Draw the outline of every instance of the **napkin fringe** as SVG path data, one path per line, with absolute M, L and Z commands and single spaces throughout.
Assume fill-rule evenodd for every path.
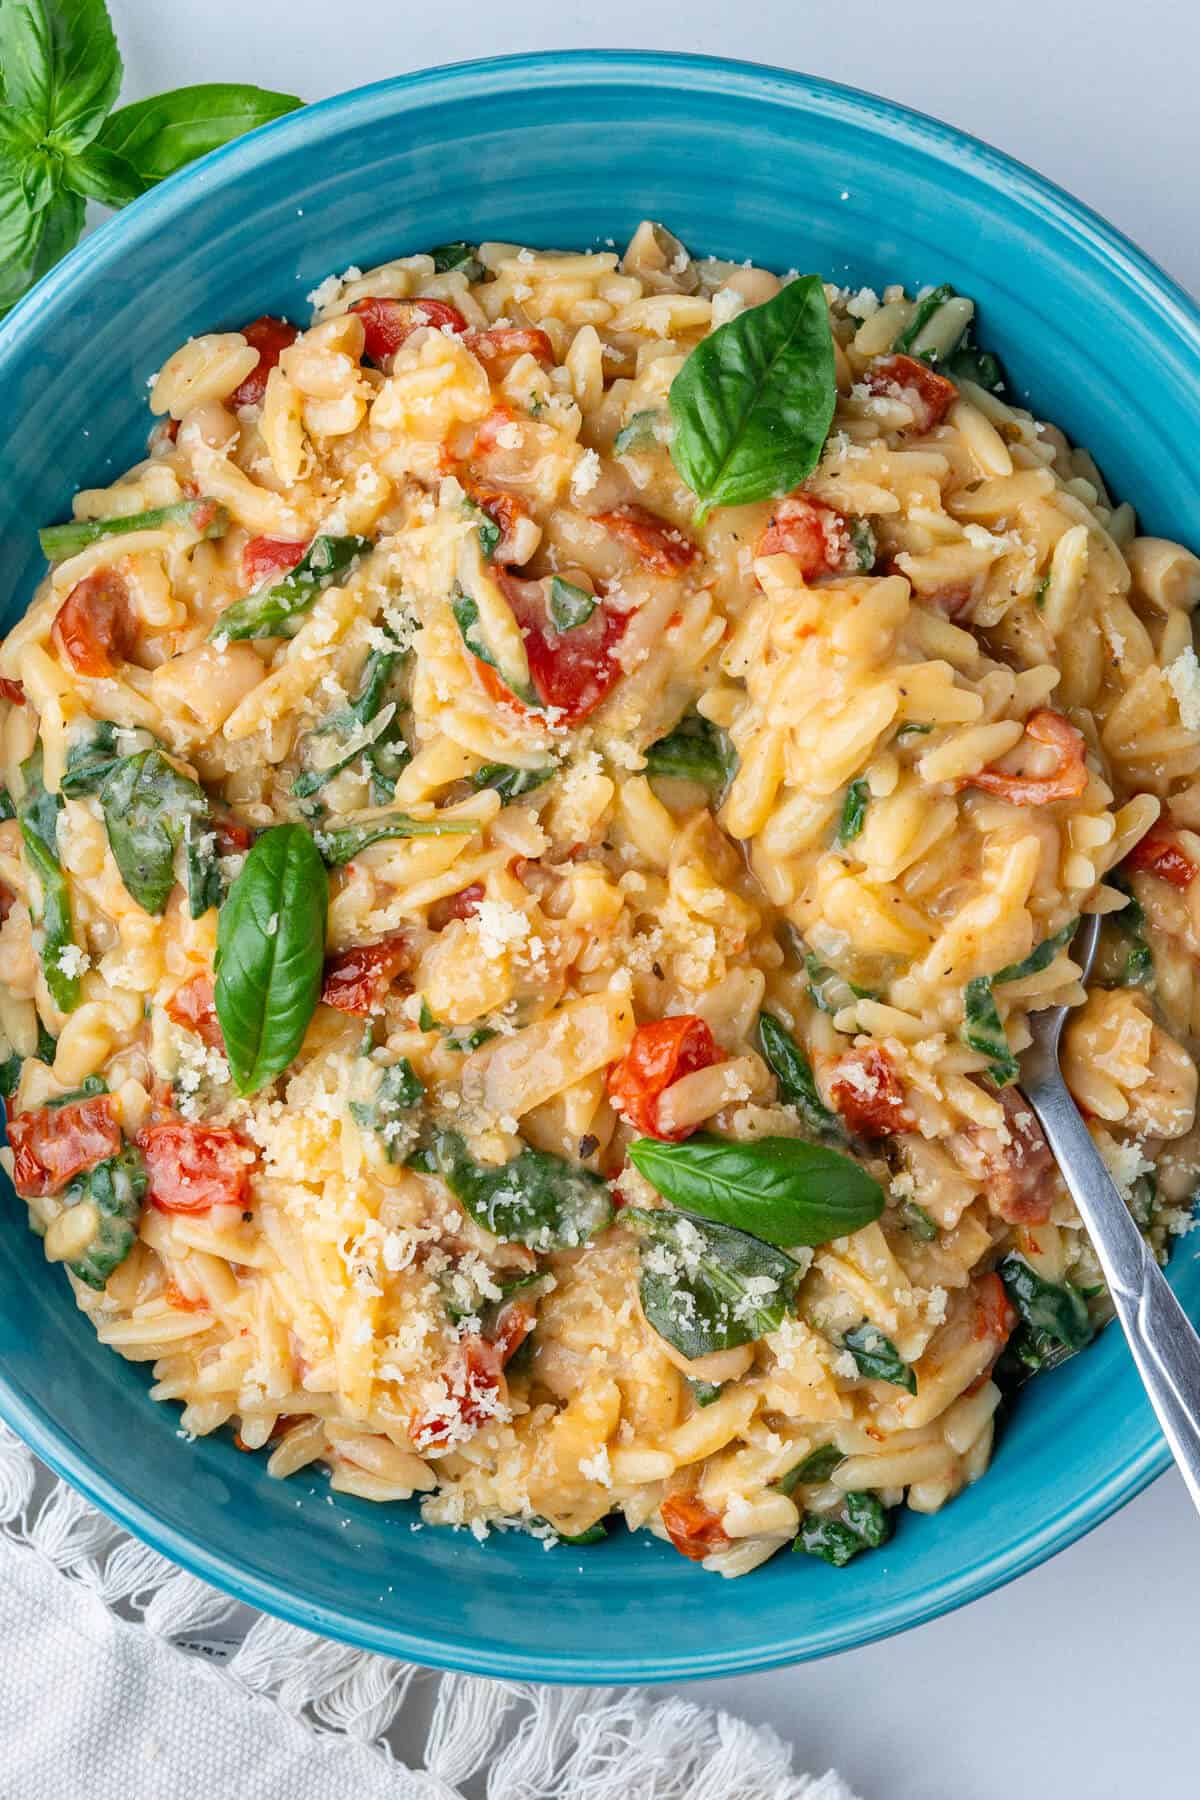
M 677 1697 L 655 1700 L 636 1690 L 555 1688 L 430 1671 L 326 1639 L 270 1616 L 259 1616 L 228 1660 L 211 1661 L 212 1635 L 238 1610 L 238 1603 L 137 1542 L 62 1482 L 38 1495 L 34 1457 L 15 1436 L 0 1424 L 0 1531 L 95 1593 L 108 1609 L 174 1646 L 179 1654 L 207 1654 L 213 1673 L 243 1695 L 264 1698 L 323 1738 L 340 1735 L 375 1751 L 410 1781 L 400 1791 L 434 1800 L 463 1800 L 466 1784 L 482 1782 L 486 1800 L 855 1800 L 849 1788 L 833 1770 L 817 1779 L 792 1771 L 792 1751 L 773 1731 Z M 386 1739 L 419 1685 L 433 1694 L 422 1769 L 401 1769 Z

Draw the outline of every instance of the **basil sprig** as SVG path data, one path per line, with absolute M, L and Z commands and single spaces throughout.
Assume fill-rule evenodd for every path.
M 468 835 L 481 829 L 477 820 L 439 818 L 419 819 L 401 811 L 378 815 L 360 824 L 315 831 L 316 846 L 329 867 L 342 866 L 363 850 L 380 841 L 428 836 Z
M 502 1166 L 475 1163 L 459 1133 L 442 1130 L 411 1161 L 414 1167 L 439 1174 L 473 1220 L 495 1236 L 542 1251 L 579 1247 L 608 1226 L 614 1213 L 606 1181 L 586 1169 L 551 1154 L 527 1148 Z
M 124 516 L 90 520 L 77 520 L 41 529 L 38 534 L 42 550 L 48 561 L 62 560 L 74 555 L 94 542 L 136 531 L 154 529 L 172 525 L 191 526 L 205 539 L 219 538 L 228 530 L 229 516 L 225 508 L 208 499 L 200 497 Z
M 864 1319 L 856 1328 L 844 1334 L 842 1345 L 853 1356 L 859 1372 L 864 1377 L 888 1382 L 898 1386 L 915 1395 L 917 1391 L 917 1378 L 914 1368 L 901 1357 L 894 1343 L 869 1320 Z
M 95 1290 L 103 1290 L 112 1271 L 123 1262 L 135 1242 L 139 1217 L 149 1182 L 142 1157 L 134 1145 L 126 1145 L 116 1157 L 109 1158 L 76 1177 L 59 1198 L 67 1208 L 87 1200 L 95 1211 L 96 1225 L 89 1242 L 68 1266 L 76 1277 Z
M 832 421 L 836 400 L 834 352 L 828 309 L 820 276 L 808 275 L 786 284 L 772 300 L 746 310 L 711 333 L 691 352 L 672 384 L 668 400 L 675 429 L 669 450 L 678 472 L 699 501 L 695 521 L 701 524 L 714 506 L 743 504 L 788 493 L 815 469 Z
M 81 999 L 81 975 L 72 971 L 72 953 L 76 948 L 68 883 L 59 858 L 57 831 L 63 802 L 61 794 L 48 794 L 43 783 L 43 757 L 40 743 L 21 766 L 25 792 L 17 814 L 27 863 L 35 876 L 39 895 L 31 909 L 42 934 L 41 959 L 47 987 L 60 1012 L 71 1012 Z M 67 967 L 62 966 L 65 952 Z
M 287 1067 L 299 1049 L 320 995 L 328 904 L 328 880 L 322 860 L 308 832 L 299 824 L 283 824 L 267 829 L 251 848 L 219 914 L 215 963 L 215 1005 L 234 1082 L 243 1097 L 256 1093 Z
M 122 81 L 122 62 L 104 0 L 5 0 L 0 6 L 0 66 L 5 104 L 0 109 L 0 314 L 8 310 L 24 291 L 72 247 L 83 228 L 85 198 L 120 208 L 196 157 L 301 104 L 298 98 L 243 84 L 207 84 L 175 90 L 112 112 Z
M 689 1212 L 739 1229 L 777 1246 L 817 1245 L 854 1232 L 882 1215 L 885 1200 L 880 1186 L 858 1163 L 834 1150 L 795 1138 L 769 1137 L 739 1143 L 708 1134 L 698 1134 L 679 1144 L 648 1138 L 637 1139 L 629 1148 L 629 1158 L 665 1199 Z
M 294 636 L 320 593 L 346 576 L 358 559 L 372 548 L 371 540 L 357 535 L 336 536 L 320 535 L 314 538 L 300 561 L 276 583 L 259 588 L 224 610 L 211 629 L 208 638 L 235 641 Z
M 620 1215 L 622 1225 L 635 1231 L 641 1240 L 639 1296 L 646 1320 L 671 1346 L 689 1360 L 754 1341 L 777 1329 L 793 1305 L 802 1267 L 780 1249 L 745 1231 L 673 1210 L 648 1210 L 626 1207 Z

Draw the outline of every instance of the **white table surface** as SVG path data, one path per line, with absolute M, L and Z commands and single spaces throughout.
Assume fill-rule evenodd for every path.
M 388 74 L 478 56 L 554 47 L 673 48 L 785 64 L 886 94 L 976 133 L 1055 179 L 1112 219 L 1194 292 L 1200 291 L 1195 172 L 1200 140 L 1194 73 L 1200 46 L 1200 6 L 1187 0 L 1005 0 L 991 7 L 946 0 L 751 0 L 609 0 L 521 0 L 431 7 L 381 0 L 109 0 L 127 63 L 125 99 L 194 80 L 251 79 L 314 99 Z M 868 1800 L 1173 1800 L 1199 1792 L 1200 1528 L 1173 1473 L 1087 1539 L 1036 1572 L 965 1610 L 896 1639 L 801 1669 L 691 1685 L 687 1695 L 771 1724 L 796 1747 L 798 1767 L 820 1770 L 834 1763 Z

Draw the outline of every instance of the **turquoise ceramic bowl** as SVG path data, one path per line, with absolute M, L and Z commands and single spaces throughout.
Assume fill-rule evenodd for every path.
M 1200 408 L 1200 318 L 1185 296 L 1101 220 L 1026 169 L 952 130 L 877 99 L 780 71 L 692 58 L 615 53 L 524 57 L 467 65 L 393 81 L 314 106 L 209 158 L 108 223 L 45 280 L 0 329 L 0 387 L 7 396 L 9 472 L 0 489 L 0 597 L 13 620 L 42 570 L 33 527 L 66 514 L 73 489 L 106 481 L 142 453 L 147 377 L 187 334 L 236 325 L 265 310 L 305 315 L 305 295 L 328 273 L 457 237 L 510 237 L 558 247 L 623 241 L 644 214 L 663 219 L 696 250 L 873 285 L 950 281 L 979 301 L 984 341 L 1000 351 L 1019 389 L 1087 446 L 1151 530 L 1187 534 L 1200 516 L 1200 473 L 1189 453 Z M 274 1482 L 224 1434 L 189 1444 L 178 1439 L 178 1409 L 148 1401 L 146 1372 L 98 1346 L 9 1192 L 4 1198 L 0 1293 L 0 1413 L 51 1466 L 143 1539 L 239 1598 L 329 1635 L 420 1661 L 496 1675 L 574 1682 L 645 1682 L 750 1670 L 846 1648 L 935 1616 L 1032 1567 L 1107 1516 L 1165 1467 L 1167 1455 L 1118 1332 L 1027 1390 L 1004 1430 L 989 1476 L 933 1519 L 904 1514 L 892 1544 L 840 1571 L 788 1554 L 735 1584 L 707 1577 L 648 1535 L 548 1553 L 526 1536 L 414 1530 L 410 1509 L 340 1501 L 319 1478 Z M 1178 1245 L 1170 1274 L 1185 1302 L 1200 1312 L 1200 1257 L 1190 1237 Z

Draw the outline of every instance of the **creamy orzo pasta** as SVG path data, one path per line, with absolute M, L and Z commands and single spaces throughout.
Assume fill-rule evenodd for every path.
M 1200 562 L 1177 545 L 1141 535 L 1087 455 L 1011 400 L 996 360 L 973 344 L 972 302 L 949 291 L 856 293 L 691 255 L 660 226 L 642 225 L 623 256 L 456 244 L 322 283 L 306 330 L 273 318 L 188 340 L 153 379 L 149 456 L 111 486 L 77 494 L 73 522 L 42 533 L 51 572 L 0 651 L 5 779 L 0 990 L 10 1173 L 102 1343 L 153 1366 L 154 1398 L 181 1403 L 186 1433 L 230 1428 L 280 1476 L 323 1464 L 339 1493 L 419 1501 L 426 1521 L 590 1540 L 613 1514 L 732 1576 L 790 1543 L 838 1563 L 884 1539 L 893 1507 L 932 1513 L 986 1470 L 1003 1383 L 1081 1348 L 1108 1310 L 1096 1261 L 1016 1082 L 1031 1009 L 1067 1002 L 1066 1073 L 1101 1151 L 1157 1249 L 1186 1224 L 1196 1173 L 1194 1030 L 1200 1022 L 1200 676 L 1191 636 Z M 1098 968 L 1085 993 L 1070 943 L 1082 912 L 1108 916 Z

